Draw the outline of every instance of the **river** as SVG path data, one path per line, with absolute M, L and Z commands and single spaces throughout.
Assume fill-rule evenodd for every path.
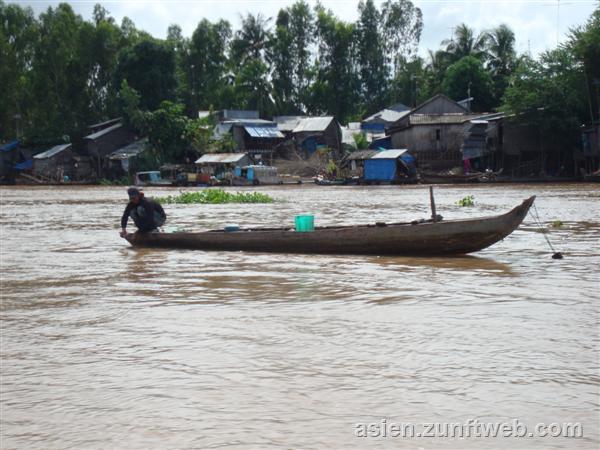
M 1 187 L 1 448 L 8 448 L 192 448 L 339 449 L 388 448 L 427 449 L 548 448 L 597 449 L 600 445 L 600 275 L 600 184 L 526 185 L 439 186 L 435 192 L 438 211 L 446 219 L 498 214 L 537 194 L 537 213 L 546 227 L 559 219 L 563 224 L 546 235 L 565 258 L 557 261 L 530 214 L 516 232 L 498 244 L 467 258 L 420 258 L 353 256 L 316 256 L 132 249 L 118 234 L 119 220 L 127 199 L 124 187 Z M 294 214 L 313 213 L 317 225 L 405 221 L 429 216 L 429 190 L 420 186 L 356 187 L 279 186 L 242 189 L 265 192 L 279 200 L 269 205 L 167 205 L 168 225 L 194 230 L 217 228 L 234 223 L 243 226 L 293 224 Z M 488 424 L 519 422 L 533 432 L 536 424 L 579 424 L 583 431 L 579 437 L 526 436 L 522 437 L 404 437 L 381 432 L 384 424 L 408 424 L 427 433 L 428 424 L 472 424 L 476 421 Z M 455 202 L 468 194 L 475 197 L 474 207 L 460 207 Z M 147 188 L 147 196 L 173 194 L 173 189 Z

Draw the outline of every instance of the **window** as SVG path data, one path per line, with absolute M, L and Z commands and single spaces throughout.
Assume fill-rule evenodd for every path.
M 437 129 L 435 130 L 436 132 L 436 141 L 440 141 L 441 137 L 441 129 Z

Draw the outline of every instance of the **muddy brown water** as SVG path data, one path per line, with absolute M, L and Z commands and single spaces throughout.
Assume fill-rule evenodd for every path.
M 324 256 L 132 249 L 117 233 L 126 195 L 123 188 L 101 187 L 1 188 L 1 448 L 418 448 L 599 448 L 600 185 L 529 185 L 437 187 L 437 209 L 446 219 L 503 213 L 530 195 L 537 195 L 537 212 L 546 226 L 558 219 L 564 224 L 546 235 L 566 259 L 554 260 L 531 215 L 509 238 L 473 256 L 452 258 Z M 429 216 L 426 187 L 290 187 L 249 189 L 268 193 L 281 201 L 267 205 L 167 205 L 168 225 L 193 230 L 219 228 L 229 224 L 275 226 L 293 223 L 294 214 L 315 214 L 317 225 L 405 221 Z M 475 420 L 492 423 L 518 420 L 531 429 L 538 423 L 581 423 L 584 436 L 577 438 L 442 438 L 356 437 L 357 424 L 391 422 L 404 424 L 459 423 Z M 458 207 L 455 202 L 468 194 L 475 197 L 475 207 Z M 173 190 L 148 188 L 148 196 L 172 194 Z

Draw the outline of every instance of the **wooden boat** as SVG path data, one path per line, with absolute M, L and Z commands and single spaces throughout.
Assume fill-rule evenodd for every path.
M 512 233 L 521 223 L 535 200 L 534 195 L 503 215 L 480 218 L 442 221 L 427 220 L 404 223 L 344 226 L 317 227 L 311 232 L 297 232 L 289 228 L 241 229 L 237 231 L 218 230 L 199 232 L 155 233 L 139 233 L 127 234 L 126 239 L 135 247 L 155 247 L 183 249 L 318 254 L 418 255 L 447 255 L 472 253 L 490 246 Z
M 497 177 L 504 171 L 501 168 L 499 171 L 493 172 L 480 172 L 465 174 L 448 174 L 428 172 L 424 171 L 419 174 L 419 179 L 422 184 L 454 184 L 471 183 L 495 181 Z

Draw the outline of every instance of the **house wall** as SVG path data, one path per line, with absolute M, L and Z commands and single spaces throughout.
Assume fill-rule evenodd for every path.
M 464 137 L 464 124 L 437 124 L 435 125 L 416 125 L 396 132 L 392 134 L 392 148 L 406 148 L 416 158 L 419 168 L 433 170 L 443 170 L 452 168 L 458 166 L 462 166 L 462 154 L 460 150 Z
M 413 111 L 413 114 L 434 114 L 457 113 L 465 113 L 466 109 L 461 107 L 458 103 L 444 97 L 438 97 L 430 102 L 425 104 L 418 108 Z
M 370 159 L 365 161 L 364 170 L 364 177 L 366 181 L 391 181 L 395 179 L 396 173 L 397 161 L 393 159 Z
M 74 173 L 73 158 L 73 153 L 71 147 L 49 158 L 38 159 L 34 158 L 33 163 L 33 169 L 35 174 L 48 178 L 59 181 L 66 175 L 72 178 Z
M 293 133 L 297 143 L 300 144 L 309 137 L 314 137 L 319 145 L 326 145 L 335 151 L 339 152 L 341 148 L 341 131 L 338 126 L 337 121 L 333 120 L 325 130 L 321 131 L 309 131 Z
M 247 149 L 245 137 L 245 131 L 243 127 L 244 126 L 233 126 L 232 130 L 234 142 L 236 143 L 236 149 L 239 151 L 243 151 Z
M 135 134 L 123 127 L 121 127 L 94 140 L 86 139 L 85 142 L 85 147 L 88 155 L 96 157 L 104 157 L 118 149 L 123 147 L 129 144 L 135 140 Z

